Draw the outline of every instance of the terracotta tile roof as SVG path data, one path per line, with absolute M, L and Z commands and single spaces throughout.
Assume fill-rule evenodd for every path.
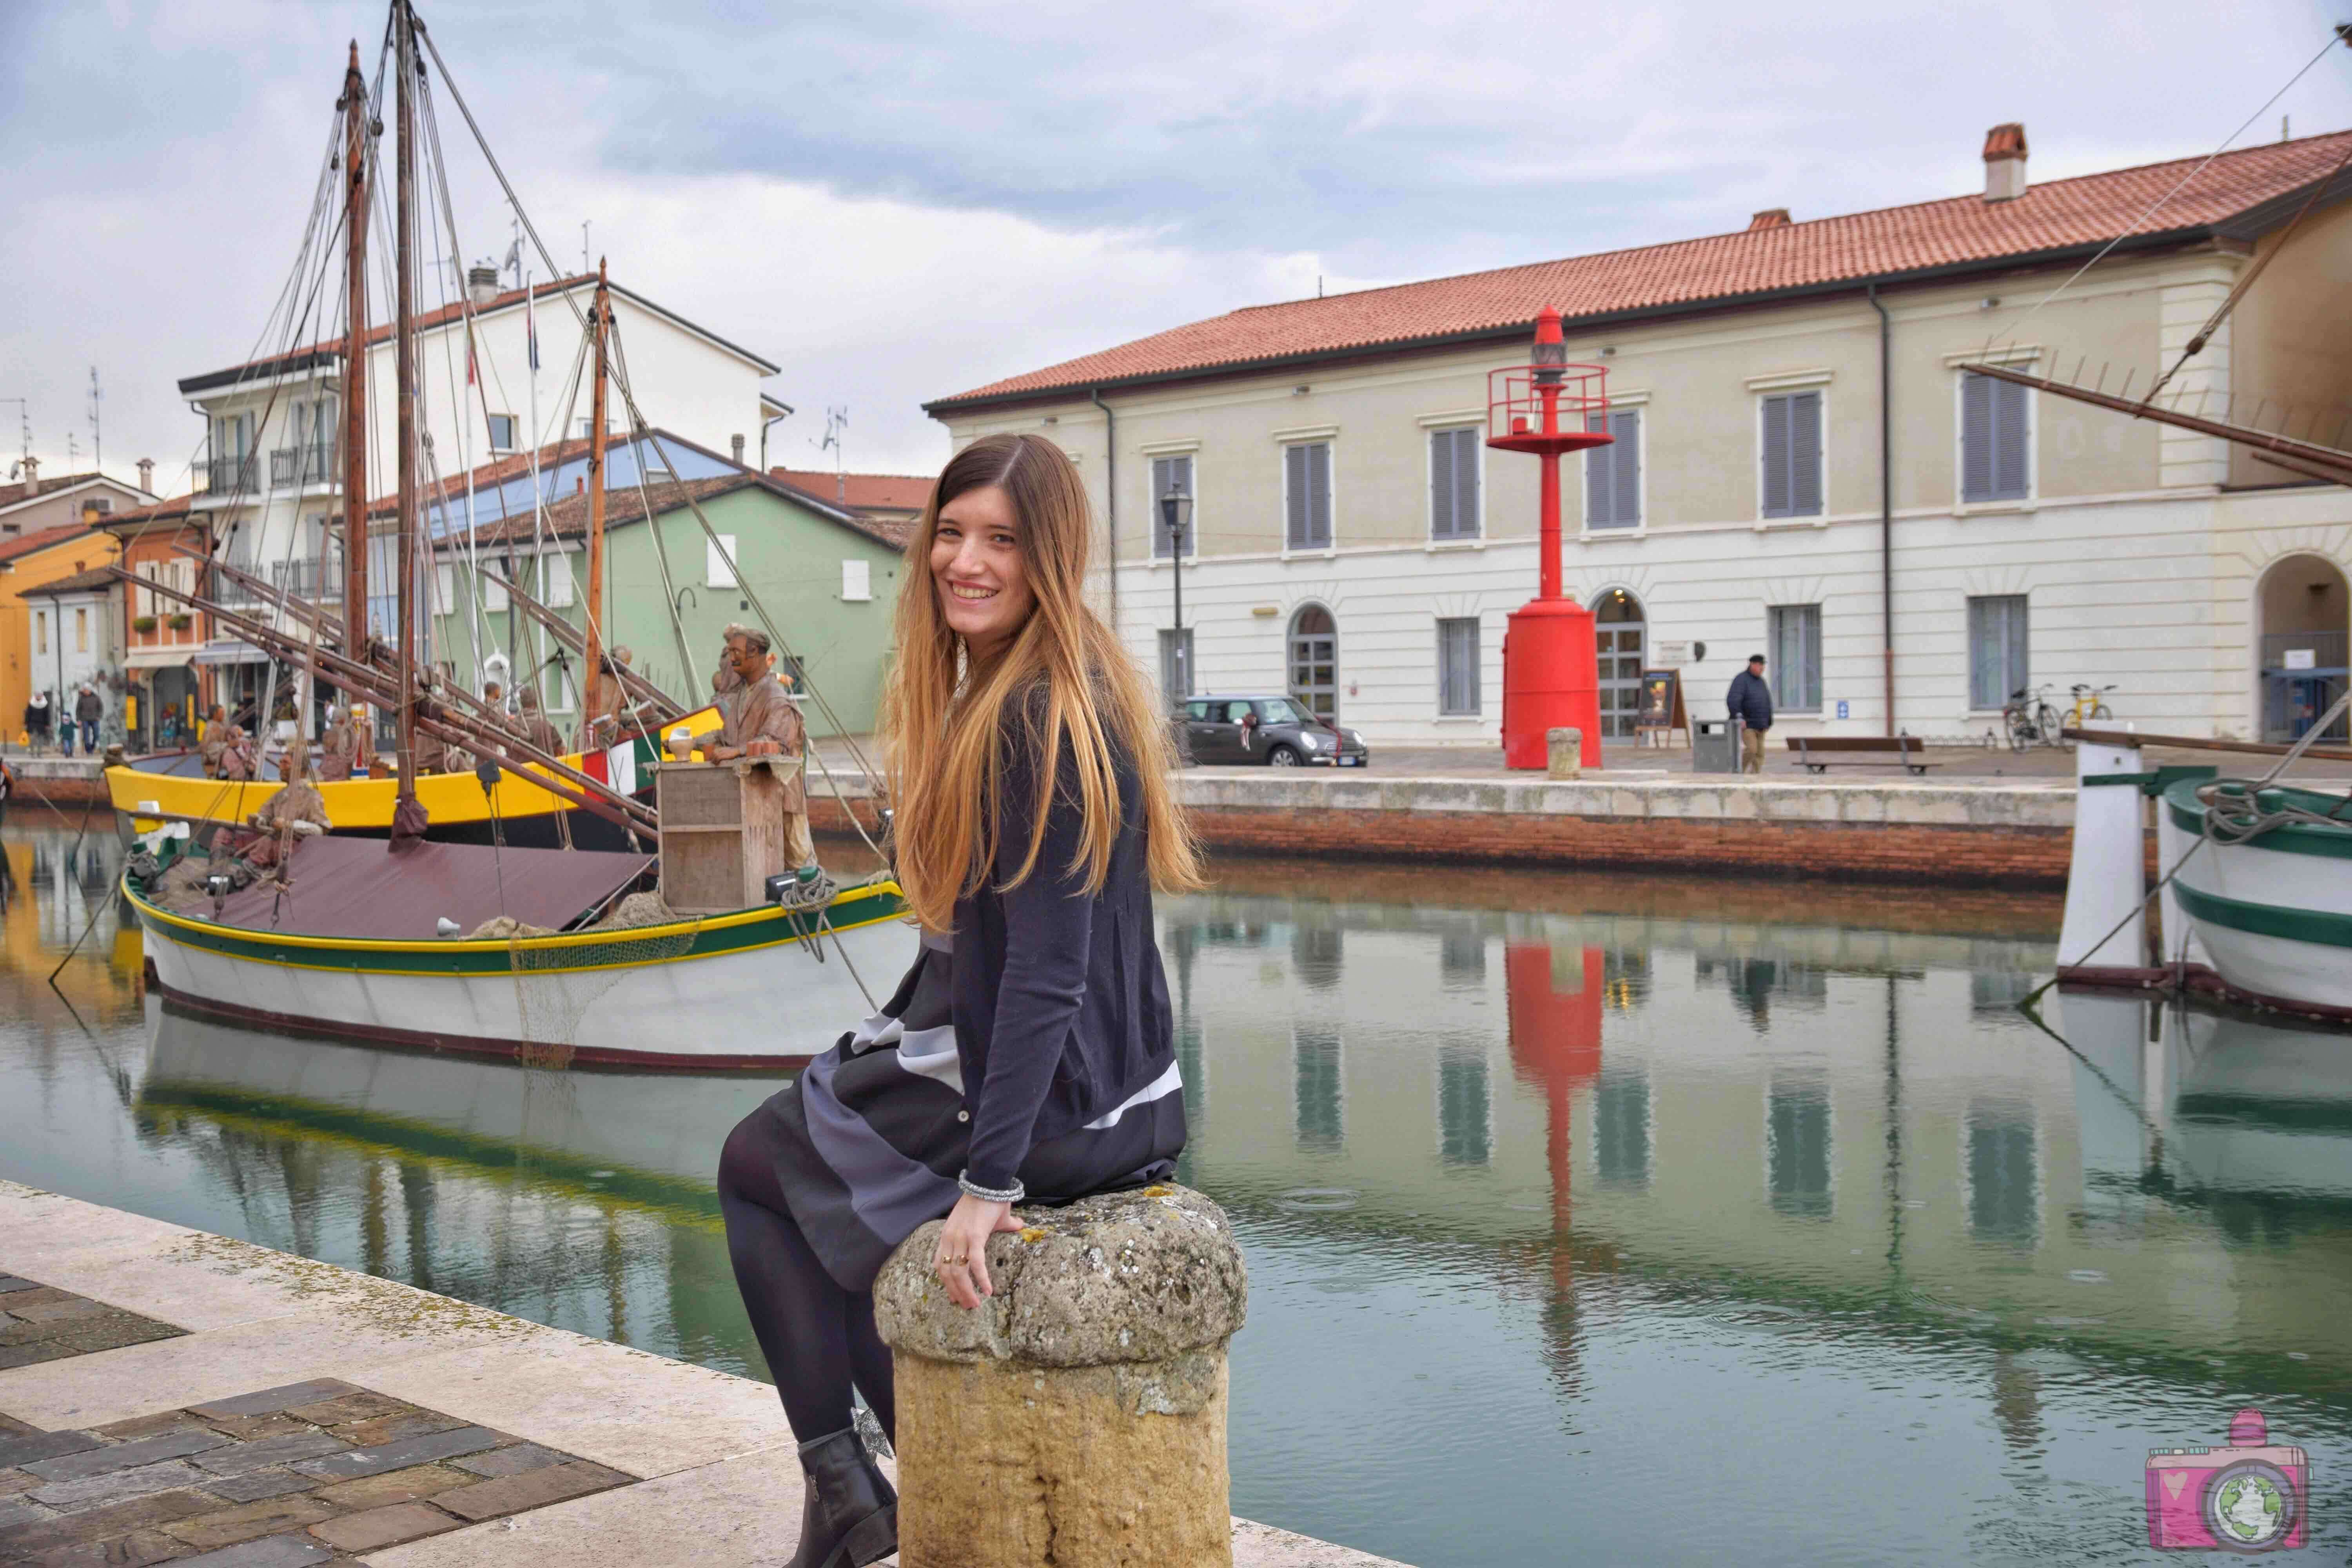
M 549 503 L 544 519 L 536 522 L 529 510 L 477 527 L 472 533 L 477 545 L 489 546 L 548 537 L 577 539 L 586 535 L 588 499 L 584 491 L 564 493 Z M 809 499 L 755 472 L 747 470 L 698 479 L 652 484 L 645 488 L 657 515 L 665 515 L 685 506 L 688 497 L 702 501 L 753 487 L 803 504 Z M 907 527 L 843 513 L 828 506 L 818 510 L 832 520 L 895 548 L 904 549 Z M 642 521 L 646 512 L 637 486 L 607 489 L 606 523 L 607 530 Z M 451 533 L 442 542 L 463 542 L 463 533 Z M 372 508 L 372 516 L 383 515 L 382 504 Z
M 93 531 L 79 521 L 30 533 L 0 539 L 0 562 L 19 558 L 88 535 Z
M 57 477 L 43 477 L 38 481 L 38 493 L 29 498 L 25 494 L 26 487 L 23 481 L 0 485 L 0 510 L 14 506 L 28 499 L 35 500 L 106 477 L 96 470 Z
M 842 475 L 818 470 L 795 470 L 780 467 L 769 469 L 773 478 L 826 501 L 862 512 L 877 511 L 919 513 L 928 504 L 937 476 L 856 473 Z
M 118 581 L 110 566 L 100 566 L 23 591 L 18 597 L 50 596 L 110 588 Z
M 236 382 L 339 359 L 346 340 L 340 334 L 308 345 L 183 379 L 177 384 L 183 394 L 218 389 Z M 616 283 L 610 284 L 613 293 L 666 317 L 766 368 L 767 374 L 773 374 L 782 368 Z M 529 293 L 541 301 L 583 286 L 593 289 L 596 276 L 585 273 L 551 281 L 533 283 Z M 459 320 L 466 308 L 463 302 L 454 302 L 417 315 L 415 328 L 422 333 Z M 525 290 L 519 289 L 502 291 L 486 303 L 473 308 L 477 318 L 524 303 Z M 372 325 L 368 337 L 370 346 L 389 342 L 394 325 L 388 321 Z M 545 317 L 551 325 L 560 314 L 566 322 L 572 320 L 570 310 L 560 309 Z
M 2039 184 L 2017 199 L 1988 203 L 1980 194 L 1316 299 L 1245 308 L 925 404 L 934 413 L 1002 400 L 1394 346 L 1526 331 L 1542 305 L 1555 305 L 1570 321 L 1706 306 L 1807 288 L 1828 288 L 1907 274 L 2011 264 L 2050 253 L 2095 249 L 2122 232 L 2187 242 L 2325 178 L 2343 156 L 2351 131 L 2227 153 L 2212 162 L 2158 213 L 2142 216 L 2197 163 L 2189 159 Z
M 188 494 L 105 515 L 100 519 L 100 526 L 110 531 L 120 530 L 128 525 L 142 525 L 186 519 L 191 515 L 194 495 Z

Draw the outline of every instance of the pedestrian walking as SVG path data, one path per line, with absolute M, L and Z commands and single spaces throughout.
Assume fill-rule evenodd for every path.
M 969 1310 L 992 1293 L 984 1248 L 993 1234 L 1020 1229 L 1012 1205 L 1060 1203 L 1169 1173 L 1186 1136 L 1165 976 L 1154 938 L 1150 890 L 1200 886 L 1196 849 L 1169 782 L 1173 755 L 1150 686 L 1083 594 L 1092 520 L 1080 475 L 1062 450 L 1037 436 L 996 435 L 979 440 L 948 462 L 908 552 L 927 569 L 903 576 L 884 713 L 898 879 L 923 933 L 916 963 L 888 1003 L 732 1131 L 719 1161 L 719 1195 L 740 1290 L 795 1433 L 806 1478 L 798 1568 L 860 1568 L 896 1549 L 896 1499 L 853 1426 L 853 1392 L 861 1393 L 887 1435 L 896 1429 L 891 1357 L 876 1331 L 871 1284 L 890 1253 L 923 1222 L 947 1216 L 929 1264 L 949 1299 Z
M 73 718 L 79 727 L 84 752 L 96 755 L 99 746 L 99 726 L 104 712 L 103 700 L 90 684 L 84 683 L 76 702 Z
M 35 755 L 40 754 L 48 743 L 52 728 L 53 708 L 47 691 L 36 691 L 28 700 L 24 710 L 23 721 L 28 745 Z
M 1765 678 L 1766 658 L 1761 652 L 1750 657 L 1746 668 L 1735 675 L 1727 696 L 1729 716 L 1745 726 L 1741 732 L 1741 770 L 1745 774 L 1762 773 L 1766 735 L 1773 721 L 1771 692 Z

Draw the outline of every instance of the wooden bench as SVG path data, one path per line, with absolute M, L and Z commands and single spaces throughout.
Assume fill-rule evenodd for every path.
M 1918 736 L 1903 735 L 1889 737 L 1853 736 L 1789 736 L 1787 745 L 1807 770 L 1819 774 L 1831 765 L 1900 766 L 1916 775 L 1923 775 L 1927 769 L 1942 763 L 1924 761 L 1924 741 Z

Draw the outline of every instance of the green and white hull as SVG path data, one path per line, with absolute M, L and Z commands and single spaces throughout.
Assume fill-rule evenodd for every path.
M 794 914 L 772 907 L 644 927 L 505 940 L 384 941 L 275 933 L 217 923 L 162 909 L 126 886 L 124 895 L 137 910 L 155 985 L 172 1004 L 268 1028 L 418 1049 L 519 1059 L 530 1064 L 716 1071 L 793 1070 L 869 1013 L 913 960 L 917 937 L 894 884 L 845 890 L 821 912 Z
M 2166 789 L 2159 801 L 2160 855 L 2167 868 L 2187 856 L 2171 885 L 2167 914 L 2177 908 L 2195 940 L 2188 961 L 2203 963 L 2228 990 L 2253 1002 L 2352 1020 L 2352 824 L 2293 823 L 2273 827 L 2244 842 L 2208 841 L 2189 851 L 2203 835 L 2207 805 L 2198 798 L 2196 781 L 2181 781 Z M 2263 791 L 2263 805 L 2292 805 L 2322 815 L 2346 808 L 2343 797 L 2290 789 Z

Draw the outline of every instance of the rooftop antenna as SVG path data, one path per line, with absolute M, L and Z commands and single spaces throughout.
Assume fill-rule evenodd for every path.
M 14 404 L 19 408 L 20 421 L 20 461 L 16 469 L 12 470 L 12 479 L 21 472 L 22 460 L 32 458 L 28 400 L 21 397 L 0 397 L 0 404 Z
M 836 460 L 837 502 L 845 505 L 845 448 L 840 433 L 849 424 L 846 405 L 827 407 L 825 432 L 820 445 L 821 450 L 830 448 L 835 452 Z
M 513 239 L 509 252 L 502 265 L 502 269 L 511 271 L 514 287 L 519 289 L 522 287 L 522 257 L 520 216 L 510 218 L 510 225 L 513 230 Z
M 590 220 L 583 220 L 581 225 L 583 237 L 582 246 L 583 264 L 583 274 L 591 270 L 590 255 Z
M 93 449 L 93 468 L 102 472 L 102 431 L 100 405 L 102 397 L 98 369 L 94 364 L 89 367 L 89 417 L 92 431 Z

